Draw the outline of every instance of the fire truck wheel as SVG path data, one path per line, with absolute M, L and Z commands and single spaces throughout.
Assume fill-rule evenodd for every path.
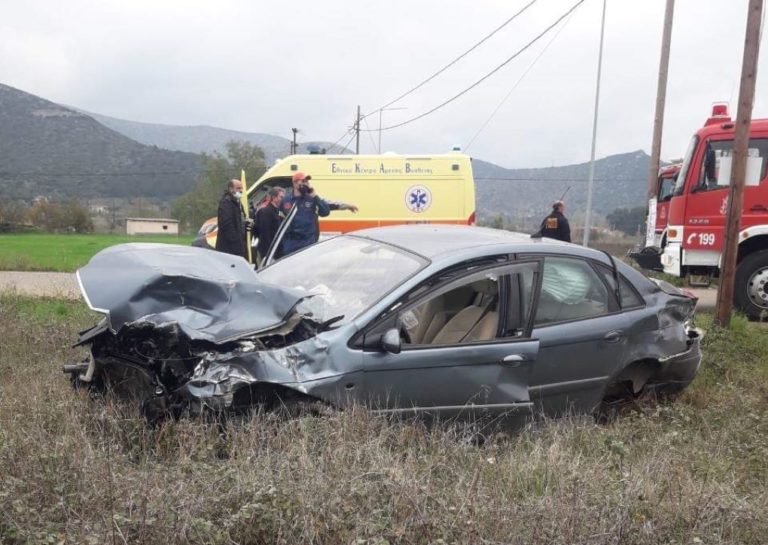
M 737 308 L 746 314 L 752 319 L 760 319 L 762 314 L 768 315 L 768 249 L 747 255 L 738 266 L 735 277 L 734 303 Z

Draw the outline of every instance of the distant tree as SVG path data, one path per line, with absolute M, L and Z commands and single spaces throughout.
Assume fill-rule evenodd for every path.
M 505 223 L 502 214 L 498 213 L 490 220 L 489 227 L 496 229 L 505 229 Z
M 60 205 L 60 216 L 62 224 L 61 228 L 79 233 L 90 233 L 94 231 L 94 225 L 89 210 L 76 201 L 72 200 Z
M 172 216 L 180 221 L 183 230 L 196 230 L 206 220 L 216 215 L 218 202 L 226 188 L 227 182 L 232 178 L 240 179 L 241 170 L 245 170 L 247 182 L 252 185 L 266 170 L 266 166 L 264 152 L 258 147 L 247 142 L 231 141 L 226 144 L 227 156 L 216 152 L 212 154 L 203 154 L 205 172 L 192 191 L 176 200 L 171 208 Z
M 28 219 L 34 225 L 48 232 L 71 232 L 84 233 L 93 232 L 94 226 L 88 210 L 78 202 L 73 200 L 62 203 L 50 202 L 42 198 L 33 204 L 28 213 Z
M 636 207 L 634 208 L 619 208 L 608 214 L 606 218 L 612 229 L 621 231 L 630 236 L 637 234 L 638 230 L 643 226 L 646 220 L 646 211 L 645 207 Z
M 28 211 L 28 206 L 21 201 L 13 201 L 9 200 L 4 202 L 0 201 L 0 223 L 14 224 L 16 225 L 25 223 Z

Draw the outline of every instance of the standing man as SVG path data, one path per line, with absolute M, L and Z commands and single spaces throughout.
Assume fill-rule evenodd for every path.
M 293 207 L 297 208 L 296 213 L 282 243 L 282 255 L 286 256 L 314 243 L 319 239 L 319 226 L 318 217 L 325 217 L 329 215 L 332 209 L 349 210 L 354 213 L 358 212 L 358 207 L 352 204 L 340 203 L 330 203 L 318 196 L 315 191 L 309 184 L 311 177 L 302 172 L 295 172 L 292 177 L 292 191 L 284 197 L 282 204 L 282 210 L 287 215 Z
M 279 187 L 271 187 L 267 194 L 268 203 L 257 210 L 255 217 L 255 223 L 253 231 L 253 235 L 258 237 L 257 249 L 259 262 L 265 259 L 282 220 L 280 213 L 281 206 L 285 192 L 283 188 Z
M 542 222 L 539 234 L 543 237 L 550 238 L 571 243 L 570 225 L 567 219 L 564 215 L 565 205 L 563 201 L 559 201 L 553 204 L 552 211 Z
M 227 189 L 224 193 L 219 203 L 217 217 L 218 228 L 216 246 L 216 250 L 222 252 L 240 256 L 247 259 L 245 214 L 241 205 L 242 184 L 240 180 L 233 179 L 228 182 Z

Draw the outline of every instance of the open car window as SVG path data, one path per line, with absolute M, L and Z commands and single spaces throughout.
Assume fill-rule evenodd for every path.
M 528 314 L 533 296 L 535 274 L 539 263 L 531 262 L 523 264 L 506 265 L 502 267 L 493 267 L 463 275 L 439 288 L 430 291 L 410 305 L 399 311 L 398 323 L 405 346 L 440 346 L 491 341 L 500 338 L 525 337 L 529 320 Z M 420 292 L 421 288 L 416 288 L 415 292 Z

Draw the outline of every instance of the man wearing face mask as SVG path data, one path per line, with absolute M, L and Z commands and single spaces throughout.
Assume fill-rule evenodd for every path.
M 292 190 L 286 194 L 282 202 L 282 209 L 286 216 L 295 205 L 296 214 L 282 242 L 281 250 L 282 255 L 286 256 L 314 243 L 319 239 L 319 226 L 318 217 L 327 217 L 332 210 L 349 210 L 355 213 L 359 210 L 355 205 L 343 203 L 330 203 L 318 196 L 310 184 L 311 177 L 302 172 L 295 172 L 292 177 Z
M 216 250 L 222 252 L 240 256 L 247 259 L 246 236 L 246 229 L 251 226 L 251 220 L 246 221 L 241 201 L 242 191 L 242 184 L 240 180 L 233 179 L 228 182 L 227 189 L 219 202 L 217 218 L 218 222 L 218 228 L 216 246 Z

